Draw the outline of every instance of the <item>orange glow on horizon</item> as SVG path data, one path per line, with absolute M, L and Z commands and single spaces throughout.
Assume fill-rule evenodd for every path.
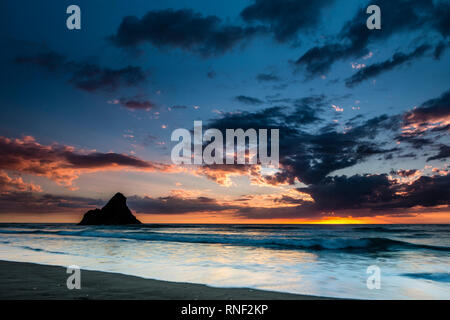
M 408 217 L 404 216 L 395 217 L 395 216 L 382 215 L 373 217 L 326 217 L 318 219 L 250 219 L 234 216 L 231 213 L 206 213 L 184 214 L 163 214 L 159 215 L 155 214 L 135 214 L 138 219 L 143 223 L 170 224 L 450 224 L 450 212 L 437 212 L 417 215 Z M 70 214 L 66 213 L 58 214 L 4 214 L 0 215 L 0 223 L 77 223 L 81 220 L 83 213 Z

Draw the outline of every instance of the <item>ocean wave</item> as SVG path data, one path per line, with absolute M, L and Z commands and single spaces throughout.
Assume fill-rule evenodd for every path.
M 421 279 L 430 280 L 438 282 L 442 282 L 446 283 L 450 282 L 450 274 L 448 273 L 403 273 L 405 274 L 401 274 L 401 276 L 404 276 L 417 279 Z
M 136 229 L 116 229 L 95 227 L 93 228 L 81 228 L 78 230 L 60 230 L 56 231 L 44 230 L 0 230 L 0 233 L 13 234 L 36 234 L 60 236 L 97 238 L 110 239 L 108 238 L 144 241 L 152 241 L 213 244 L 234 245 L 256 247 L 265 247 L 281 249 L 291 249 L 316 251 L 325 250 L 360 251 L 420 250 L 433 250 L 437 251 L 450 252 L 450 247 L 414 243 L 386 238 L 372 237 L 363 238 L 325 237 L 303 237 L 271 235 L 272 236 L 251 236 L 244 234 L 200 233 L 183 233 L 153 232 L 148 230 Z
M 27 246 L 19 246 L 20 248 L 37 252 L 42 252 L 54 254 L 68 255 L 70 253 L 58 251 L 53 251 L 40 248 L 36 248 Z
M 6 230 L 2 229 L 1 231 L 0 229 L 0 233 L 5 234 L 27 234 L 40 233 L 43 231 L 41 230 L 10 230 Z
M 357 231 L 369 231 L 376 232 L 397 233 L 401 233 L 406 232 L 417 231 L 419 230 L 415 230 L 408 228 L 398 228 L 384 227 L 376 226 L 374 227 L 355 227 L 354 230 Z
M 433 229 L 429 229 L 430 227 L 431 226 L 426 226 L 429 228 L 427 230 L 420 228 L 420 225 L 415 225 L 413 226 L 405 227 L 379 226 L 370 226 L 354 227 L 353 231 L 366 231 L 384 233 L 402 233 L 419 232 L 446 233 L 450 233 L 450 229 L 446 226 L 443 228 L 440 226 L 433 225 Z

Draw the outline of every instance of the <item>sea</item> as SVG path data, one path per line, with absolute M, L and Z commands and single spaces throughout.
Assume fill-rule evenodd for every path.
M 329 297 L 365 299 L 450 299 L 450 225 L 266 225 L 155 224 L 145 224 L 137 226 L 80 226 L 73 224 L 4 224 L 0 225 L 0 260 L 14 261 L 63 266 L 77 265 L 83 270 L 105 271 L 161 280 L 204 284 L 215 287 L 243 287 L 266 290 Z

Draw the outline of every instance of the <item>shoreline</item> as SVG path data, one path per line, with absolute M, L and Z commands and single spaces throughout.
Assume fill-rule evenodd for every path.
M 81 270 L 81 289 L 69 290 L 66 285 L 67 278 L 72 274 L 66 273 L 66 267 L 45 265 L 23 262 L 0 261 L 0 300 L 313 300 L 334 299 L 323 297 L 244 288 L 219 288 L 200 284 L 176 282 L 149 279 L 117 273 L 98 271 Z

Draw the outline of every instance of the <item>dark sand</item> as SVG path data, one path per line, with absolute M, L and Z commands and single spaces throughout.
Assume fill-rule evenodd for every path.
M 67 278 L 71 275 L 66 273 L 66 268 L 57 266 L 51 266 L 28 263 L 0 261 L 0 299 L 18 299 L 22 300 L 35 299 L 95 299 L 99 300 L 122 299 L 193 300 L 302 300 L 325 299 L 318 297 L 275 292 L 242 288 L 216 288 L 198 284 L 183 283 L 154 280 L 114 273 L 81 270 L 81 290 L 68 290 L 66 284 Z

